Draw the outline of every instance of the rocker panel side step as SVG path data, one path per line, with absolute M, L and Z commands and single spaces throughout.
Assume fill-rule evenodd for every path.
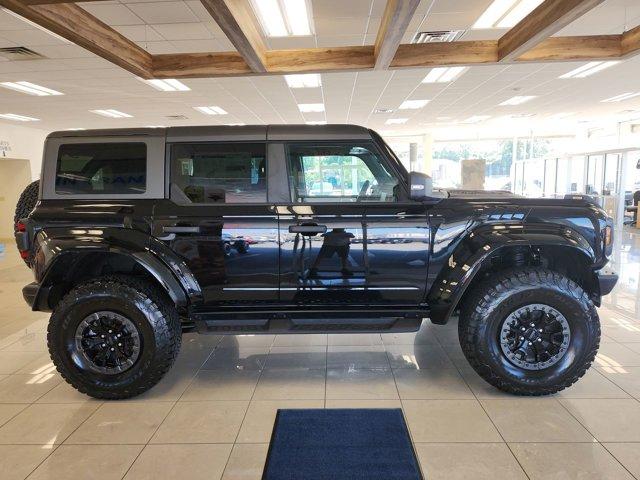
M 230 334 L 239 333 L 266 334 L 289 333 L 369 333 L 392 332 L 410 332 L 419 330 L 423 318 L 427 316 L 424 312 L 415 311 L 404 313 L 402 317 L 390 316 L 390 312 L 384 312 L 386 316 L 378 316 L 381 312 L 367 312 L 368 316 L 355 311 L 353 315 L 342 312 L 341 318 L 329 316 L 331 312 L 298 312 L 290 314 L 276 314 L 266 315 L 261 318 L 239 318 L 232 314 L 222 315 L 218 312 L 212 313 L 198 313 L 191 316 L 199 333 Z

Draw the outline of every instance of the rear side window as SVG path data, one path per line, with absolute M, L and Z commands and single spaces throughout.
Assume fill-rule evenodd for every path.
M 172 146 L 171 155 L 171 198 L 178 203 L 265 203 L 267 199 L 266 174 L 266 144 L 250 144 L 236 143 L 218 144 L 177 144 Z
M 63 144 L 59 147 L 56 172 L 56 194 L 112 194 L 116 195 L 145 193 L 147 185 L 147 148 L 145 143 L 130 143 Z

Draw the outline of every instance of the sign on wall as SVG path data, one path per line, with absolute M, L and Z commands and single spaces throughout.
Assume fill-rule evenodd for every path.
M 0 140 L 0 156 L 5 157 L 7 157 L 9 152 L 12 150 L 9 141 L 4 140 Z

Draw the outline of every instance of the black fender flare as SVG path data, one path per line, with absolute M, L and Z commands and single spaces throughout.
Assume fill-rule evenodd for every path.
M 43 229 L 36 235 L 34 271 L 39 287 L 32 306 L 33 310 L 49 311 L 53 308 L 49 301 L 50 292 L 56 284 L 72 275 L 89 255 L 98 254 L 118 256 L 136 264 L 152 277 L 178 307 L 184 307 L 201 299 L 202 295 L 199 285 L 185 263 L 164 245 L 154 245 L 152 238 L 142 232 L 130 229 L 109 227 L 91 230 L 84 230 L 68 228 Z
M 537 248 L 550 246 L 569 249 L 576 252 L 590 264 L 595 263 L 596 253 L 587 240 L 576 231 L 568 227 L 551 224 L 527 224 L 489 225 L 485 224 L 468 233 L 458 244 L 438 274 L 427 295 L 431 321 L 437 324 L 445 324 L 456 309 L 460 301 L 477 274 L 490 258 L 511 247 Z

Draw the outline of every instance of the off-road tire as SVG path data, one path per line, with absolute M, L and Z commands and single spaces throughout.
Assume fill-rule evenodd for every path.
M 61 376 L 78 391 L 99 399 L 123 399 L 136 396 L 148 390 L 158 383 L 173 365 L 181 346 L 181 323 L 175 307 L 158 289 L 146 281 L 126 276 L 109 276 L 94 279 L 78 285 L 69 292 L 56 306 L 49 322 L 47 339 L 49 352 L 53 362 Z M 113 375 L 105 375 L 81 368 L 73 359 L 75 344 L 73 340 L 77 326 L 90 313 L 103 310 L 113 311 L 126 317 L 133 322 L 142 341 L 140 355 L 134 364 L 126 371 Z
M 36 180 L 28 185 L 21 194 L 16 205 L 14 217 L 14 233 L 17 232 L 17 222 L 21 219 L 26 218 L 32 211 L 35 207 L 38 200 L 40 180 Z M 27 265 L 30 265 L 32 258 L 25 258 L 24 260 Z
M 461 309 L 458 328 L 461 347 L 470 365 L 484 380 L 501 390 L 517 395 L 538 396 L 552 394 L 571 386 L 585 374 L 594 360 L 599 346 L 601 331 L 597 312 L 592 302 L 582 288 L 570 279 L 556 272 L 540 268 L 524 268 L 501 272 L 495 277 L 478 285 L 466 300 Z M 567 352 L 557 363 L 541 370 L 527 370 L 511 363 L 501 350 L 499 336 L 502 323 L 512 312 L 525 305 L 534 303 L 544 304 L 554 308 L 563 314 L 570 326 L 571 336 Z

